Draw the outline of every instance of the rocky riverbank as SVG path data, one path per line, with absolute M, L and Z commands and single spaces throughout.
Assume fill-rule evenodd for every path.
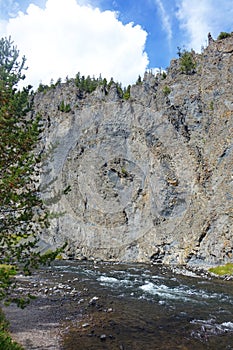
M 62 324 L 68 320 L 74 318 L 79 318 L 81 310 L 71 308 L 71 301 L 73 301 L 74 297 L 70 290 L 69 285 L 60 284 L 59 287 L 52 278 L 50 282 L 48 279 L 39 280 L 38 274 L 33 276 L 26 278 L 19 277 L 19 287 L 17 290 L 17 296 L 21 295 L 23 296 L 29 293 L 37 297 L 36 299 L 32 299 L 29 305 L 22 309 L 13 304 L 8 307 L 4 310 L 10 323 L 10 329 L 13 339 L 23 346 L 27 350 L 38 349 L 45 350 L 57 350 L 61 348 Z
M 225 307 L 227 293 L 232 291 L 232 281 L 225 281 L 218 279 L 212 279 L 204 271 L 194 272 L 179 268 L 170 269 L 163 267 L 159 268 L 147 265 L 128 265 L 64 261 L 56 263 L 52 268 L 40 270 L 28 278 L 19 277 L 18 295 L 24 295 L 29 292 L 37 296 L 26 308 L 22 310 L 13 305 L 5 309 L 6 314 L 11 324 L 11 330 L 14 340 L 23 345 L 26 350 L 101 350 L 105 349 L 110 350 L 128 349 L 137 350 L 146 349 L 150 350 L 153 342 L 154 349 L 165 350 L 173 348 L 178 349 L 202 350 L 207 349 L 222 350 L 226 347 L 216 347 L 219 341 L 225 341 L 231 331 L 231 300 Z M 219 298 L 221 299 L 221 315 L 223 315 L 227 306 L 226 317 L 218 320 Z M 208 309 L 208 300 L 216 298 L 216 307 Z M 147 299 L 147 290 L 152 293 L 152 299 Z M 209 314 L 216 318 L 209 321 Z M 223 338 L 216 339 L 219 334 Z M 205 285 L 205 289 L 198 290 Z M 174 304 L 177 298 L 178 304 Z

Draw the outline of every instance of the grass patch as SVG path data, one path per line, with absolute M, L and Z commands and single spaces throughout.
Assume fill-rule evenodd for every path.
M 14 276 L 16 273 L 15 267 L 11 265 L 5 264 L 0 264 L 0 276 L 2 272 L 3 273 L 7 273 L 11 276 Z
M 227 264 L 215 267 L 209 269 L 209 272 L 213 273 L 220 276 L 227 275 L 233 275 L 233 263 L 227 263 Z

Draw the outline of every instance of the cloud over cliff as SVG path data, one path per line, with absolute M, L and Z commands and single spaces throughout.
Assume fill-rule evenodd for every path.
M 100 73 L 108 79 L 112 77 L 126 85 L 136 81 L 139 74 L 143 74 L 148 64 L 148 58 L 144 50 L 147 34 L 140 26 L 129 23 L 125 25 L 117 19 L 117 12 L 105 11 L 86 5 L 80 5 L 74 0 L 47 0 L 45 8 L 41 8 L 31 3 L 25 13 L 19 11 L 16 16 L 7 21 L 1 23 L 1 29 L 7 36 L 11 35 L 21 52 L 26 56 L 28 68 L 27 74 L 27 83 L 37 87 L 39 83 L 48 84 L 52 78 L 56 81 L 60 76 L 63 80 L 66 76 L 73 77 L 78 73 L 94 75 L 98 77 Z

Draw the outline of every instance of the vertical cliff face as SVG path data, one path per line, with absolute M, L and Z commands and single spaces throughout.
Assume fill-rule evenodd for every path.
M 34 100 L 35 112 L 40 112 L 44 118 L 46 128 L 42 142 L 49 153 L 42 177 L 42 191 L 45 198 L 51 198 L 51 210 L 59 212 L 63 214 L 52 220 L 50 231 L 44 237 L 52 246 L 68 240 L 67 254 L 77 258 L 97 258 L 108 260 L 155 262 L 195 265 L 207 265 L 232 261 L 233 257 L 233 106 L 233 37 L 210 43 L 201 55 L 193 54 L 193 59 L 196 64 L 195 72 L 188 74 L 181 73 L 179 60 L 172 61 L 166 78 L 146 73 L 142 84 L 132 86 L 130 100 L 124 100 L 118 96 L 117 87 L 113 84 L 107 93 L 101 86 L 91 94 L 81 95 L 79 90 L 72 81 L 60 85 L 46 93 L 37 93 Z M 69 107 L 66 112 L 58 110 L 62 102 Z M 61 195 L 62 190 L 71 188 L 65 196 Z

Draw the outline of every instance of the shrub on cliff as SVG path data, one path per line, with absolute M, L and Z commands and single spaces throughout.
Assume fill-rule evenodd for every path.
M 163 92 L 165 96 L 168 96 L 171 92 L 171 90 L 166 84 L 163 89 Z
M 217 39 L 219 40 L 224 39 L 231 36 L 231 34 L 226 32 L 220 32 L 220 34 L 219 34 Z
M 180 69 L 182 72 L 183 73 L 187 74 L 191 74 L 195 72 L 196 64 L 193 57 L 192 52 L 190 52 L 184 49 L 182 52 L 180 48 L 178 48 L 178 55 L 180 58 L 179 65 L 180 63 Z
M 70 104 L 65 104 L 64 100 L 63 100 L 58 107 L 58 110 L 65 113 L 69 113 L 71 111 L 71 107 Z

